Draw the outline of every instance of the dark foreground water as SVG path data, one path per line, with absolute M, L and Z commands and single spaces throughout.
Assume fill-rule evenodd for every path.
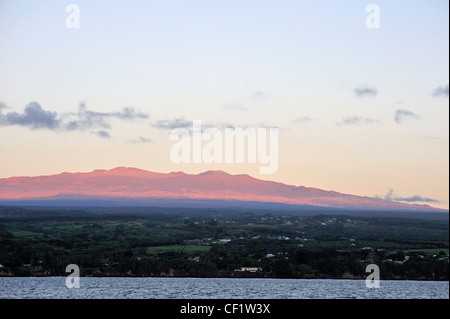
M 63 299 L 69 298 L 80 299 L 146 299 L 150 298 L 155 299 L 256 299 L 333 299 L 355 298 L 372 299 L 376 298 L 387 299 L 436 299 L 449 298 L 449 282 L 411 281 L 380 281 L 380 288 L 367 288 L 364 280 L 269 279 L 219 278 L 102 278 L 80 277 L 80 288 L 66 288 L 66 277 L 7 277 L 0 279 L 0 298 L 31 298 L 36 299 L 40 298 Z

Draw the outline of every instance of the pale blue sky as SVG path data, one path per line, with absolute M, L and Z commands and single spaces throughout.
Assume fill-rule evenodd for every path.
M 109 115 L 108 124 L 94 129 L 74 130 L 32 129 L 22 124 L 0 123 L 0 177 L 57 173 L 61 171 L 82 171 L 119 166 L 134 166 L 154 171 L 182 170 L 196 172 L 212 169 L 223 169 L 232 173 L 247 172 L 259 178 L 257 170 L 243 166 L 173 165 L 169 160 L 168 132 L 157 128 L 158 121 L 170 121 L 176 118 L 197 119 L 210 123 L 230 123 L 236 125 L 264 125 L 280 127 L 280 167 L 278 173 L 268 178 L 284 182 L 370 196 L 383 195 L 393 188 L 403 198 L 415 195 L 438 200 L 434 205 L 448 207 L 448 135 L 449 3 L 443 0 L 401 1 L 273 1 L 248 0 L 232 1 L 8 1 L 0 0 L 0 103 L 0 114 L 23 113 L 28 103 L 35 101 L 46 111 L 56 112 L 61 121 L 77 115 L 79 103 L 84 102 L 88 110 Z M 80 7 L 80 29 L 67 29 L 65 8 L 70 2 Z M 380 29 L 366 28 L 366 5 L 376 3 L 380 9 Z M 148 116 L 124 120 L 122 109 L 128 107 Z M 357 89 L 368 94 L 357 95 Z

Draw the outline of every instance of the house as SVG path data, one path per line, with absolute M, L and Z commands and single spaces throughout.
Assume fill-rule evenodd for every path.
M 192 258 L 190 257 L 187 259 L 192 261 L 199 262 L 200 261 L 200 257 L 198 256 L 196 256 Z
M 262 270 L 262 268 L 260 267 L 241 267 L 236 269 L 233 271 L 238 272 L 250 272 L 254 273 L 257 272 L 261 272 Z

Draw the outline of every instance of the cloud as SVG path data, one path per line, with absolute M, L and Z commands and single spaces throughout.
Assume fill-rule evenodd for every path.
M 149 138 L 143 137 L 142 136 L 135 139 L 129 141 L 132 143 L 136 144 L 145 143 L 149 143 L 153 141 Z
M 29 128 L 33 130 L 38 129 L 45 129 L 55 131 L 91 131 L 91 133 L 104 138 L 110 138 L 109 133 L 105 130 L 111 128 L 110 120 L 115 118 L 121 120 L 147 119 L 150 115 L 136 111 L 133 107 L 126 107 L 118 112 L 99 112 L 88 110 L 84 102 L 80 103 L 78 113 L 68 113 L 58 114 L 58 112 L 44 110 L 38 102 L 32 102 L 27 105 L 22 113 L 10 112 L 3 115 L 2 110 L 7 108 L 5 104 L 0 104 L 0 126 L 10 126 L 15 125 Z
M 435 97 L 449 97 L 449 85 L 448 85 L 441 87 L 441 86 L 436 88 L 433 92 L 432 95 Z
M 107 117 L 114 117 L 125 120 L 144 119 L 145 119 L 149 118 L 149 114 L 143 113 L 137 111 L 132 107 L 124 107 L 121 112 L 105 113 L 100 113 Z
M 390 189 L 386 195 L 384 197 L 385 200 L 393 200 L 394 190 L 392 189 Z
M 254 100 L 262 100 L 267 99 L 270 95 L 270 93 L 269 92 L 261 91 L 256 91 L 251 94 L 250 98 Z
M 225 110 L 238 111 L 242 111 L 247 110 L 247 107 L 244 106 L 240 104 L 232 103 L 230 104 L 224 104 L 220 107 Z
M 111 138 L 110 134 L 107 131 L 101 130 L 99 131 L 93 132 L 93 134 L 99 137 L 104 138 L 109 138 L 107 139 Z
M 36 129 L 47 129 L 54 130 L 59 128 L 61 121 L 58 117 L 57 112 L 46 111 L 36 102 L 30 102 L 25 108 L 23 113 L 11 112 L 7 113 L 4 115 L 0 113 L 0 125 L 7 126 L 16 125 L 21 126 L 28 127 L 33 130 Z M 1 109 L 6 108 L 4 105 Z
M 76 118 L 65 124 L 65 130 L 87 130 L 93 128 L 111 128 L 110 123 L 107 121 L 112 118 L 116 118 L 122 120 L 146 119 L 149 118 L 149 115 L 144 113 L 138 112 L 132 107 L 125 107 L 119 112 L 98 112 L 92 111 L 87 109 L 86 105 L 82 102 L 79 106 L 79 109 L 78 113 L 70 113 L 65 116 L 69 118 L 74 117 Z
M 2 102 L 0 102 L 0 113 L 2 112 L 2 108 L 3 109 L 9 108 Z M 0 115 L 1 117 L 1 113 Z
M 420 117 L 416 114 L 408 110 L 401 109 L 397 109 L 395 113 L 394 119 L 397 124 L 400 124 L 406 120 L 413 119 L 420 119 Z
M 409 135 L 415 138 L 417 138 L 429 140 L 441 140 L 444 138 L 435 136 L 427 135 Z
M 153 141 L 149 138 L 141 137 L 138 138 L 139 142 L 144 143 L 148 143 Z
M 363 87 L 356 88 L 355 87 L 354 92 L 357 97 L 361 97 L 370 96 L 374 97 L 377 95 L 378 91 L 376 88 L 372 88 L 367 86 Z
M 185 117 L 180 117 L 182 118 L 178 118 L 163 120 L 158 120 L 153 126 L 159 129 L 164 130 L 172 130 L 178 128 L 191 128 L 194 123 L 183 118 Z
M 397 197 L 394 199 L 398 201 L 411 202 L 426 202 L 435 203 L 439 203 L 439 201 L 435 199 L 430 198 L 426 198 L 419 195 L 414 195 L 410 197 Z
M 68 122 L 64 124 L 64 129 L 69 130 L 88 130 L 94 128 L 110 128 L 110 125 L 105 118 L 105 116 L 102 116 L 101 113 L 89 111 L 84 103 L 80 103 L 78 113 L 70 113 L 65 115 L 66 118 L 74 117 L 75 119 Z
M 187 120 L 183 117 L 179 117 L 171 119 L 164 120 L 160 120 L 153 124 L 152 126 L 161 130 L 172 130 L 176 129 L 181 128 L 192 130 L 193 126 L 193 120 Z M 226 128 L 234 128 L 235 126 L 230 123 L 220 121 L 215 123 L 203 121 L 201 121 L 202 129 L 209 128 L 225 129 Z
M 309 123 L 316 120 L 316 119 L 311 117 L 305 116 L 297 118 L 296 118 L 291 121 L 292 123 L 299 124 L 304 124 Z
M 374 119 L 365 117 L 357 116 L 350 116 L 348 117 L 344 117 L 341 121 L 336 124 L 339 126 L 352 126 L 366 124 L 377 124 L 382 123 L 378 120 Z
M 239 128 L 243 129 L 252 128 L 278 128 L 279 130 L 283 130 L 281 128 L 273 125 L 267 125 L 264 123 L 259 123 L 251 125 L 243 124 L 237 125 L 227 122 L 220 121 L 216 122 L 209 122 L 201 120 L 201 129 L 216 128 L 220 130 L 224 130 L 228 128 L 234 129 Z M 182 128 L 192 132 L 193 128 L 193 120 L 187 120 L 183 117 L 176 118 L 164 120 L 160 120 L 153 124 L 152 126 L 161 130 L 173 130 Z
M 394 190 L 390 189 L 387 194 L 382 198 L 390 201 L 395 200 L 393 201 L 412 202 L 422 202 L 435 203 L 439 203 L 439 201 L 435 199 L 423 197 L 419 195 L 415 195 L 408 197 L 402 197 L 396 196 Z

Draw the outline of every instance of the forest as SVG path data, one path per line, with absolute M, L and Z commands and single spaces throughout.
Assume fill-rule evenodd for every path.
M 65 269 L 68 264 L 78 264 L 82 276 L 166 276 L 189 277 L 254 277 L 277 278 L 336 278 L 361 279 L 367 276 L 365 269 L 368 264 L 379 265 L 381 279 L 438 280 L 449 280 L 449 222 L 447 213 L 408 213 L 336 211 L 302 211 L 189 208 L 70 208 L 20 207 L 0 206 L 0 276 L 66 276 Z

